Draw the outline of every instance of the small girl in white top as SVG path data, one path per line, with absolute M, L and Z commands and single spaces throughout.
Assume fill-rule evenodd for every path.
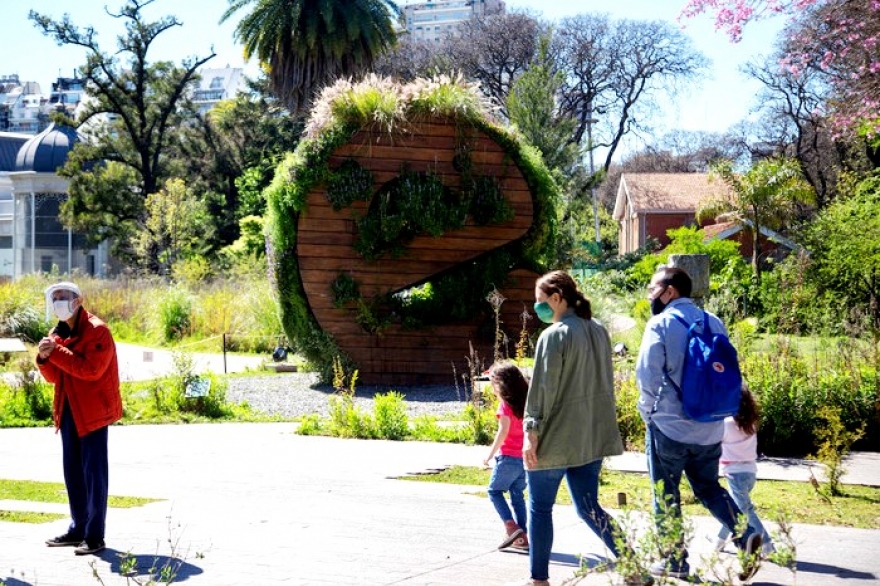
M 759 410 L 754 398 L 748 389 L 743 387 L 738 415 L 724 419 L 724 433 L 722 441 L 722 453 L 720 459 L 720 473 L 727 478 L 729 494 L 748 520 L 748 525 L 763 536 L 762 552 L 766 557 L 775 551 L 770 537 L 756 513 L 749 495 L 756 483 L 757 463 L 757 431 L 759 419 Z M 722 550 L 731 532 L 723 525 L 715 543 L 717 552 Z

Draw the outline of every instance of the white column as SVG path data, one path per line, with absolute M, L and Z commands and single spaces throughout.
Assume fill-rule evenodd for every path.
M 31 248 L 31 273 L 36 273 L 35 266 L 35 218 L 36 214 L 35 193 L 31 191 Z

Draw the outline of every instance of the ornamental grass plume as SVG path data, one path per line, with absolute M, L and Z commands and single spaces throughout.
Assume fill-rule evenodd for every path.
M 325 88 L 316 102 L 306 127 L 306 136 L 313 139 L 329 128 L 337 124 L 344 124 L 359 127 L 371 127 L 390 134 L 411 122 L 429 118 L 445 116 L 460 120 L 494 119 L 495 106 L 480 91 L 478 83 L 468 83 L 460 73 L 453 76 L 440 75 L 429 78 L 420 78 L 404 85 L 389 78 L 371 74 L 356 82 L 350 78 L 340 79 L 332 85 Z

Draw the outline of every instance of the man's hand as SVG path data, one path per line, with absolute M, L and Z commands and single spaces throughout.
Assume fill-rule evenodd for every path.
M 527 469 L 532 469 L 538 464 L 537 454 L 537 450 L 539 439 L 537 435 L 534 431 L 529 431 L 524 435 L 523 450 L 523 457 L 526 470 Z
M 56 346 L 56 342 L 52 338 L 48 337 L 43 337 L 38 344 L 38 355 L 40 359 L 47 359 L 54 350 Z

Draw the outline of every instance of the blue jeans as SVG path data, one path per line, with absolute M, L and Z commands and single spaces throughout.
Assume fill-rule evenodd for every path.
M 647 428 L 646 447 L 649 473 L 653 488 L 653 501 L 658 530 L 662 533 L 668 529 L 662 521 L 665 510 L 681 519 L 681 508 L 680 485 L 682 473 L 686 475 L 696 497 L 723 526 L 734 532 L 737 517 L 742 513 L 727 491 L 720 485 L 718 477 L 718 463 L 721 453 L 721 444 L 702 445 L 680 443 L 665 436 L 652 424 Z M 669 553 L 676 561 L 687 558 L 687 551 L 680 531 L 680 538 L 675 545 L 675 551 Z M 744 543 L 743 539 L 752 533 L 748 528 L 745 534 L 734 541 L 740 546 Z M 662 491 L 658 495 L 658 482 Z
M 93 544 L 104 539 L 108 496 L 109 475 L 108 454 L 108 427 L 103 427 L 80 438 L 77 431 L 69 406 L 66 401 L 62 413 L 60 431 L 62 447 L 64 476 L 72 521 L 69 527 L 69 533 Z
M 547 580 L 549 576 L 549 563 L 553 540 L 552 510 L 562 478 L 565 477 L 578 515 L 603 541 L 608 549 L 617 556 L 619 552 L 614 537 L 619 534 L 617 524 L 598 503 L 598 486 L 602 459 L 581 466 L 568 468 L 527 471 L 529 490 L 529 529 L 528 534 L 530 545 L 529 555 L 531 576 L 532 580 Z
M 527 520 L 524 493 L 526 485 L 526 478 L 523 463 L 523 458 L 503 455 L 498 455 L 495 459 L 495 464 L 488 487 L 488 496 L 502 520 L 506 522 L 515 518 L 517 525 L 525 531 L 527 527 Z M 511 504 L 513 508 L 513 515 L 504 497 L 504 492 L 509 492 Z
M 771 538 L 756 513 L 750 498 L 750 494 L 756 483 L 756 474 L 751 472 L 737 472 L 727 474 L 729 492 L 732 498 L 743 514 L 747 516 L 748 522 L 748 526 L 756 532 L 762 535 L 764 543 L 771 543 Z M 720 539 L 727 539 L 732 533 L 723 525 L 718 535 Z

